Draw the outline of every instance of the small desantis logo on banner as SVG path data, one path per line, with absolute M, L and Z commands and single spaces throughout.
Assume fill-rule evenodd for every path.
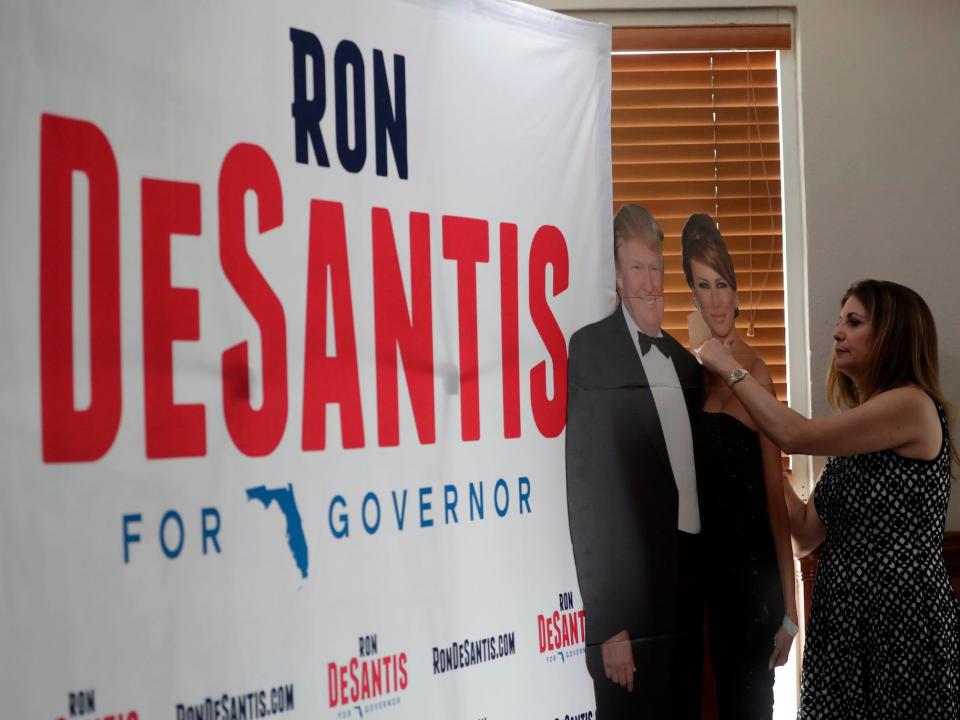
M 58 716 L 57 720 L 67 720 L 67 718 L 82 718 L 86 720 L 139 720 L 138 714 L 135 710 L 119 711 L 112 711 L 104 715 L 97 714 L 96 703 L 96 693 L 93 688 L 74 692 L 68 692 L 67 702 L 68 716 Z
M 585 632 L 585 611 L 575 607 L 572 590 L 558 593 L 558 608 L 547 614 L 539 614 L 537 618 L 539 645 L 539 654 L 545 655 L 547 662 L 552 663 L 559 661 L 564 662 L 572 657 L 584 654 Z
M 340 662 L 332 661 L 327 664 L 328 684 L 328 704 L 330 708 L 339 708 L 336 718 L 362 718 L 379 711 L 400 705 L 401 693 L 408 688 L 407 655 L 405 651 L 381 654 L 379 650 L 378 636 L 374 634 L 359 636 L 357 655 Z

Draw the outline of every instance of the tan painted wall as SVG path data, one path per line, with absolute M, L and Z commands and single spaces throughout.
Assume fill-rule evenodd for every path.
M 813 413 L 828 412 L 822 388 L 831 346 L 830 335 L 843 291 L 855 279 L 873 277 L 897 281 L 917 289 L 930 304 L 938 325 L 944 391 L 956 410 L 960 410 L 960 2 L 953 0 L 796 0 L 797 48 L 806 239 Z M 563 11 L 582 10 L 703 8 L 705 4 L 681 0 L 538 0 L 532 4 Z M 947 528 L 960 531 L 960 482 L 955 482 Z M 768 3 L 745 0 L 727 2 L 710 2 L 712 8 L 770 7 Z

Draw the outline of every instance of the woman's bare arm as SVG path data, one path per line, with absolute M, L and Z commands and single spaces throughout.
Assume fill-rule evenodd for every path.
M 760 382 L 749 376 L 732 386 L 734 393 L 764 434 L 787 453 L 843 456 L 892 449 L 906 456 L 928 458 L 935 456 L 939 448 L 941 435 L 936 411 L 926 394 L 914 387 L 902 387 L 882 392 L 856 407 L 838 414 L 810 419 L 785 406 L 767 392 Z M 740 365 L 720 341 L 711 339 L 698 350 L 701 361 L 713 372 L 725 378 Z
M 784 477 L 782 481 L 782 494 L 784 498 L 788 516 L 793 546 L 793 553 L 795 557 L 804 557 L 817 548 L 826 539 L 826 529 L 818 515 L 812 497 L 806 502 L 799 497 L 788 479 Z

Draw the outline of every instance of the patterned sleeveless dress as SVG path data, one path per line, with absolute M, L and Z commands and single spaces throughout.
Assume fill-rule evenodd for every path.
M 960 606 L 948 579 L 942 555 L 943 534 L 951 481 L 948 434 L 944 410 L 937 404 L 944 439 L 938 456 L 930 461 L 908 459 L 889 451 L 830 458 L 815 491 L 815 507 L 828 532 L 821 551 L 814 588 L 809 631 L 804 652 L 799 719 L 960 719 Z

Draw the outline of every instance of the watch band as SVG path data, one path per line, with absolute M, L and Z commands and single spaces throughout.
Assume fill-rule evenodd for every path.
M 750 374 L 743 368 L 738 368 L 731 372 L 731 373 L 727 379 L 728 387 L 732 388 L 736 383 L 742 380 Z

